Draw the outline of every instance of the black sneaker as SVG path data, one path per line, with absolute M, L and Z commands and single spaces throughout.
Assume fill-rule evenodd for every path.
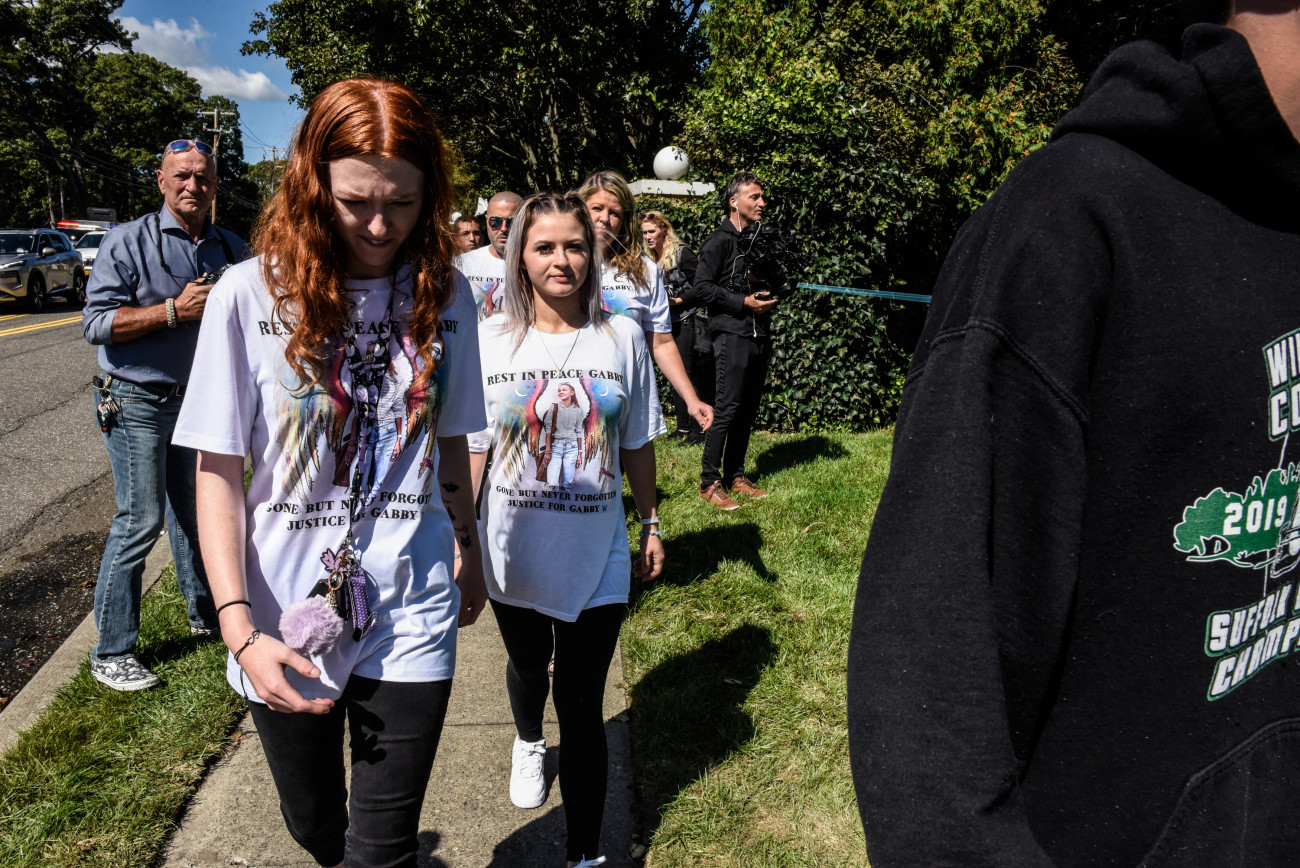
M 127 654 L 119 657 L 104 659 L 91 658 L 91 675 L 101 683 L 115 690 L 122 691 L 136 691 L 155 687 L 161 683 L 159 677 L 142 666 L 133 654 Z

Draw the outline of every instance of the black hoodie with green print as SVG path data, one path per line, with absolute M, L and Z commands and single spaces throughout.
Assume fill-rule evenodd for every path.
M 849 658 L 849 720 L 853 772 L 872 866 L 1271 866 L 1300 864 L 1300 543 L 1300 146 L 1277 111 L 1245 38 L 1226 28 L 1198 24 L 1186 33 L 1181 59 L 1150 42 L 1128 45 L 1107 59 L 1049 144 L 1028 157 L 961 231 L 947 259 L 908 379 L 895 436 L 892 472 L 876 517 L 860 575 Z

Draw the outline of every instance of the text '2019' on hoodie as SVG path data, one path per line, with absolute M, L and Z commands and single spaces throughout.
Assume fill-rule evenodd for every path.
M 849 662 L 849 723 L 855 783 L 872 866 L 1274 866 L 1300 863 L 1300 400 L 1300 147 L 1275 106 L 1245 38 L 1225 28 L 1199 24 L 1186 32 L 1181 58 L 1152 43 L 1129 44 L 1108 58 L 1046 146 L 1027 157 L 959 234 L 944 267 L 909 377 L 895 435 L 892 472 L 876 517 L 860 576 Z

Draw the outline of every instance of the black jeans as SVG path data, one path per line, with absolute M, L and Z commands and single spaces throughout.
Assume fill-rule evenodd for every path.
M 720 479 L 727 488 L 742 474 L 752 428 L 760 407 L 770 361 L 770 339 L 766 337 L 755 338 L 717 331 L 713 340 L 716 390 L 715 395 L 713 424 L 705 434 L 701 478 L 701 489 L 706 489 Z
M 281 811 L 290 834 L 320 865 L 335 866 L 346 859 L 348 868 L 392 868 L 417 865 L 419 819 L 448 704 L 452 680 L 415 683 L 385 682 L 353 675 L 329 714 L 281 713 L 254 702 L 248 703 L 280 798 Z M 352 792 L 349 802 L 343 763 L 343 733 L 345 713 L 351 736 Z
M 627 608 L 623 603 L 585 609 L 572 624 L 532 610 L 492 601 L 492 606 L 509 658 L 506 680 L 515 725 L 521 739 L 534 742 L 543 738 L 542 726 L 546 697 L 551 687 L 560 731 L 559 782 L 565 809 L 567 833 L 567 858 L 574 862 L 597 857 L 606 792 L 608 753 L 604 727 L 603 698 L 606 677 Z M 547 671 L 554 650 L 553 686 Z
M 686 372 L 701 401 L 712 406 L 714 397 L 713 359 L 711 354 L 698 353 L 695 349 L 697 329 L 704 329 L 708 327 L 693 315 L 687 315 L 682 322 L 672 322 L 672 333 Z M 688 415 L 685 401 L 675 390 L 671 390 L 672 400 L 677 430 L 688 430 L 693 437 L 703 437 L 698 421 Z

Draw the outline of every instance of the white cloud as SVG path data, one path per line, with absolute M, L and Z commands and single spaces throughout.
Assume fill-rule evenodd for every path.
M 149 26 L 130 16 L 121 16 L 117 19 L 127 31 L 137 35 L 134 45 L 134 51 L 150 55 L 165 63 L 184 70 L 199 82 L 205 96 L 218 94 L 240 101 L 285 101 L 289 96 L 270 80 L 265 73 L 212 65 L 210 54 L 203 42 L 216 34 L 206 30 L 196 19 L 191 18 L 188 26 L 182 27 L 173 19 L 166 20 L 154 19 Z
M 241 69 L 236 71 L 223 67 L 190 67 L 185 70 L 199 82 L 205 95 L 221 94 L 237 101 L 283 101 L 288 99 L 288 95 L 271 81 L 265 73 L 259 72 L 254 73 Z
M 207 59 L 207 50 L 199 43 L 214 34 L 204 29 L 195 18 L 191 18 L 188 27 L 181 27 L 173 18 L 165 21 L 155 18 L 150 26 L 132 17 L 122 16 L 117 19 L 126 30 L 137 35 L 133 47 L 138 52 L 148 54 L 168 64 L 184 69 L 190 64 Z

